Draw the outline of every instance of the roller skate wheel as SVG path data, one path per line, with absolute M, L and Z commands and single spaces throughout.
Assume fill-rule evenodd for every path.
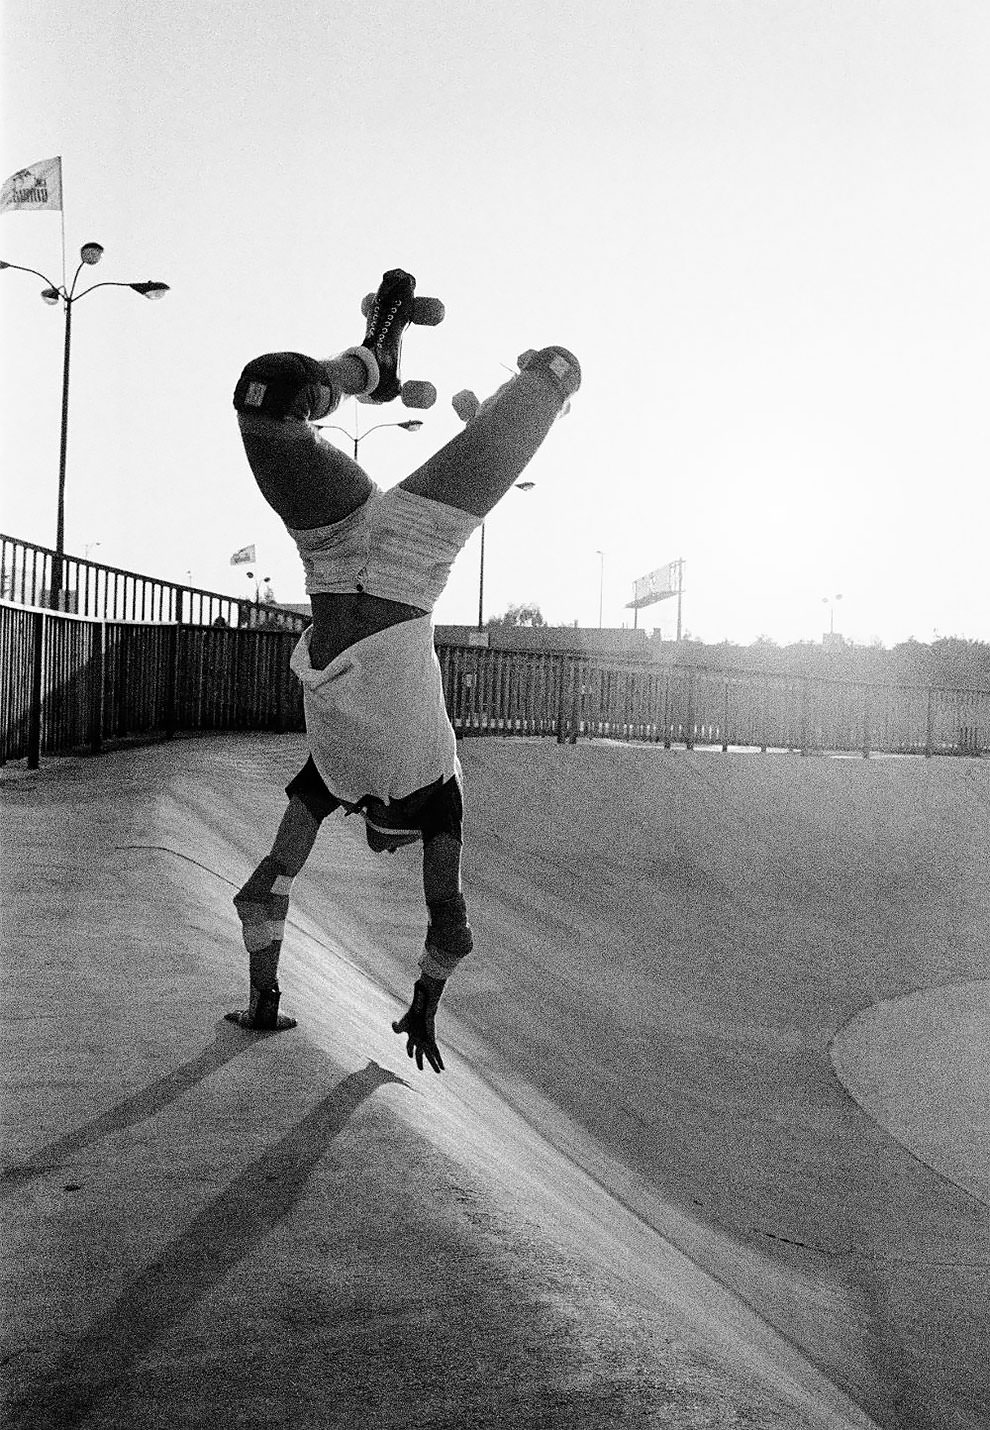
M 414 297 L 413 304 L 412 324 L 416 325 L 431 326 L 438 326 L 445 318 L 445 306 L 439 299 L 428 297 Z
M 478 397 L 474 392 L 468 389 L 464 389 L 455 394 L 451 400 L 451 404 L 456 414 L 463 422 L 467 423 L 477 414 L 480 404 Z
M 362 299 L 360 307 L 361 315 L 367 319 L 370 313 L 376 297 L 376 293 L 369 293 Z
M 437 398 L 437 390 L 432 383 L 425 381 L 407 381 L 402 386 L 400 394 L 402 403 L 405 407 L 415 409 L 426 409 L 433 406 Z

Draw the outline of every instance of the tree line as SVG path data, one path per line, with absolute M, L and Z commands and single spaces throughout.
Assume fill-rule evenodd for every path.
M 953 636 L 938 639 L 928 644 L 911 639 L 888 648 L 878 641 L 864 647 L 837 636 L 831 639 L 781 644 L 764 635 L 747 645 L 730 642 L 707 643 L 688 635 L 678 644 L 655 635 L 645 641 L 645 655 L 667 663 L 711 668 L 752 670 L 871 683 L 990 690 L 990 643 Z M 526 626 L 538 628 L 547 624 L 537 604 L 511 604 L 503 615 L 490 618 L 486 624 L 489 630 Z
M 742 645 L 730 642 L 706 643 L 690 637 L 679 643 L 651 641 L 656 656 L 662 660 L 713 667 L 767 671 L 873 683 L 990 690 L 990 643 L 957 637 L 940 638 L 928 644 L 912 640 L 888 648 L 877 642 L 865 647 L 838 638 L 830 642 L 801 642 L 782 645 L 765 636 L 750 644 Z

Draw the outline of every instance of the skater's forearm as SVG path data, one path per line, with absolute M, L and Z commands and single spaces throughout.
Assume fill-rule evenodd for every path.
M 419 981 L 423 983 L 427 991 L 429 1006 L 435 1009 L 438 1004 L 443 992 L 446 980 L 441 978 L 436 978 L 421 972 Z
M 462 847 L 460 840 L 447 833 L 442 832 L 424 840 L 423 863 L 423 883 L 429 918 L 425 949 L 419 965 L 423 974 L 441 983 L 447 979 L 473 947 L 473 935 L 468 921 L 465 900 L 461 890 L 460 870 Z

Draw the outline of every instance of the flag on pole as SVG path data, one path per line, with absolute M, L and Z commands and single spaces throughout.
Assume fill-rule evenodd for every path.
M 4 181 L 0 190 L 0 212 L 17 211 L 62 210 L 62 187 L 61 156 L 41 161 L 17 172 Z
M 230 559 L 231 566 L 242 564 L 253 564 L 256 560 L 256 549 L 254 545 L 250 545 L 242 548 L 234 552 Z

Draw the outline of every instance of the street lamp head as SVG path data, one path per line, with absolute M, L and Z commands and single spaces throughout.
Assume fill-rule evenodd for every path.
M 81 259 L 84 264 L 91 266 L 98 264 L 102 257 L 104 249 L 101 244 L 94 242 L 88 242 L 81 247 L 80 254 Z
M 532 481 L 516 482 L 515 485 L 518 489 L 525 491 L 530 491 L 535 487 L 535 483 Z
M 50 287 L 41 292 L 41 297 L 44 302 L 50 305 L 57 304 L 61 296 L 56 288 Z
M 423 421 L 416 419 L 412 419 L 395 424 L 408 431 L 417 431 L 421 429 L 423 425 Z
M 134 291 L 150 300 L 156 300 L 161 298 L 170 290 L 168 285 L 160 282 L 150 281 L 145 281 L 128 284 Z

